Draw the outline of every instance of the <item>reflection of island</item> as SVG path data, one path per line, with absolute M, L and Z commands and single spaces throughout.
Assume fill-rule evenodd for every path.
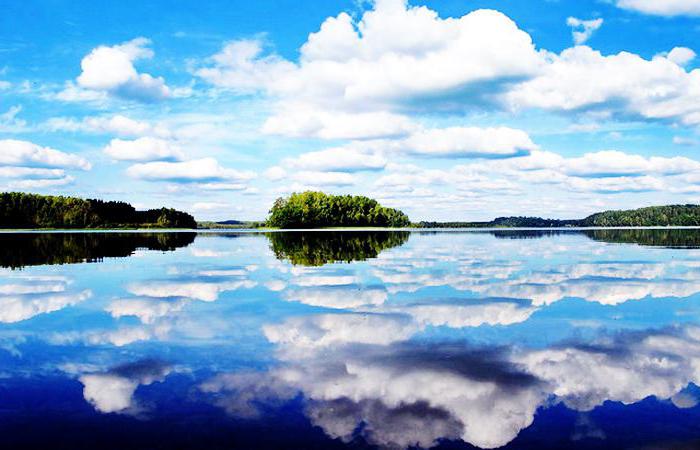
M 284 232 L 267 234 L 272 250 L 277 258 L 290 261 L 294 265 L 319 266 L 329 263 L 358 261 L 375 258 L 384 250 L 402 245 L 408 240 L 409 232 L 401 231 L 337 231 L 322 232 Z
M 495 237 L 501 239 L 533 239 L 556 236 L 566 234 L 572 235 L 579 234 L 585 235 L 592 240 L 611 243 L 620 243 L 672 248 L 700 248 L 700 229 L 619 229 L 563 230 L 498 230 L 488 231 Z
M 24 233 L 0 234 L 0 247 L 4 248 L 0 256 L 0 267 L 20 268 L 25 266 L 63 264 L 101 261 L 104 257 L 128 257 L 137 249 L 143 249 L 163 251 L 171 251 L 189 245 L 194 241 L 196 233 Z

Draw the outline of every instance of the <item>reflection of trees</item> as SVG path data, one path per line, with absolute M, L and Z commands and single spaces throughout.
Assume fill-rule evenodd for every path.
M 0 234 L 0 247 L 4 250 L 0 254 L 0 266 L 4 267 L 19 268 L 32 265 L 45 265 L 90 262 L 97 262 L 106 257 L 128 257 L 137 249 L 168 251 L 191 244 L 195 240 L 196 233 L 13 233 L 11 234 Z
M 586 230 L 503 230 L 487 231 L 498 239 L 533 239 L 563 235 L 582 234 L 593 240 L 612 243 L 624 243 L 674 248 L 695 248 L 700 247 L 700 229 L 590 229 Z
M 271 248 L 277 258 L 287 260 L 296 265 L 319 266 L 334 262 L 349 262 L 374 258 L 378 256 L 380 252 L 386 249 L 403 245 L 408 240 L 409 232 L 403 231 L 329 232 L 289 232 L 267 233 Z
M 559 235 L 567 233 L 571 233 L 571 231 L 559 230 L 498 230 L 490 232 L 493 236 L 500 239 L 535 239 Z
M 633 243 L 648 246 L 657 246 L 675 248 L 695 248 L 700 247 L 700 229 L 601 229 L 597 230 L 587 230 L 583 233 L 593 240 L 614 243 Z

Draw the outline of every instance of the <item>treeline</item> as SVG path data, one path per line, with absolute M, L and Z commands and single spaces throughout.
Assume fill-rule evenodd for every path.
M 607 211 L 594 214 L 582 219 L 565 220 L 553 219 L 547 219 L 536 217 L 500 217 L 488 222 L 433 222 L 425 221 L 414 224 L 415 227 L 424 228 L 552 228 L 575 227 L 638 227 L 661 226 L 700 226 L 700 205 L 670 205 L 668 206 L 659 206 L 628 210 Z
M 500 217 L 488 222 L 437 222 L 423 221 L 413 225 L 420 228 L 515 228 L 547 228 L 579 226 L 581 221 L 575 220 L 546 219 L 537 217 L 525 217 L 514 216 L 510 217 Z
M 198 222 L 198 228 L 203 229 L 251 229 L 260 228 L 264 227 L 266 223 L 263 221 L 245 221 L 227 220 L 225 221 L 202 221 Z
M 649 207 L 631 210 L 627 210 L 607 211 L 594 214 L 586 218 L 581 221 L 581 226 L 592 227 L 650 226 L 700 226 L 700 205 L 676 205 Z
M 144 211 L 138 211 L 128 203 L 121 202 L 58 196 L 47 196 L 13 192 L 11 193 L 0 193 L 0 228 L 114 228 L 135 227 L 158 228 L 197 228 L 196 220 L 189 214 L 169 208 L 152 209 Z
M 402 212 L 396 209 L 381 206 L 377 201 L 363 196 L 339 195 L 330 195 L 320 192 L 307 191 L 302 193 L 294 193 L 286 198 L 278 198 L 272 207 L 267 222 L 267 226 L 287 229 L 294 228 L 351 227 L 406 227 L 410 225 L 408 217 Z

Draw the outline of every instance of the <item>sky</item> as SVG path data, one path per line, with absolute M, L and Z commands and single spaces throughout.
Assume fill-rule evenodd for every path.
M 694 43 L 700 42 L 700 0 L 388 0 L 126 1 L 39 0 L 31 2 L 0 1 L 0 190 L 128 201 L 138 208 L 167 206 L 189 211 L 199 220 L 263 220 L 276 197 L 310 189 L 337 194 L 363 194 L 406 212 L 412 220 L 485 220 L 509 214 L 578 219 L 596 211 L 678 203 L 700 203 L 700 72 Z

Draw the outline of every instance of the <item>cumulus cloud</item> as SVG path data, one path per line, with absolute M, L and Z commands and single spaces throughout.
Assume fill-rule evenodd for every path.
M 594 32 L 598 30 L 603 25 L 603 19 L 599 18 L 590 20 L 584 20 L 574 17 L 569 17 L 566 24 L 572 28 L 572 35 L 575 45 L 581 45 L 590 39 Z
M 43 147 L 32 142 L 12 139 L 0 140 L 0 165 L 11 166 L 39 167 L 48 168 L 59 168 L 89 170 L 92 166 L 86 159 L 74 154 L 67 153 L 48 147 Z
M 506 102 L 515 108 L 533 107 L 556 111 L 577 111 L 589 109 L 605 111 L 622 117 L 674 121 L 687 125 L 700 125 L 700 111 L 697 99 L 700 92 L 700 72 L 694 71 L 688 72 L 668 57 L 658 56 L 648 60 L 634 54 L 626 52 L 606 56 L 586 46 L 577 46 L 563 51 L 560 55 L 549 54 L 547 64 L 540 75 L 515 87 L 505 95 Z M 676 62 L 679 56 L 677 51 L 673 56 Z
M 172 142 L 157 138 L 149 137 L 142 137 L 135 140 L 129 141 L 118 139 L 114 139 L 103 149 L 104 153 L 114 160 L 129 161 L 176 161 L 184 159 L 184 154 L 181 148 Z
M 497 11 L 478 10 L 456 19 L 442 19 L 433 11 L 425 7 L 411 7 L 401 0 L 383 0 L 377 2 L 356 21 L 345 13 L 327 19 L 302 47 L 299 64 L 294 64 L 262 52 L 262 44 L 246 41 L 230 44 L 220 53 L 214 56 L 212 67 L 199 70 L 198 75 L 217 86 L 239 89 L 258 89 L 279 100 L 277 112 L 266 121 L 263 131 L 290 136 L 310 136 L 328 139 L 372 139 L 405 136 L 415 129 L 415 124 L 399 112 L 422 110 L 425 101 L 434 109 L 462 110 L 475 99 L 482 101 L 483 92 L 498 92 L 515 81 L 534 75 L 542 61 L 528 34 L 519 29 L 513 21 Z M 482 42 L 498 42 L 499 52 L 491 52 Z
M 693 50 L 686 47 L 675 47 L 669 52 L 666 57 L 671 61 L 680 66 L 684 66 L 688 64 L 696 58 L 696 54 Z
M 215 85 L 244 93 L 261 90 L 278 81 L 295 68 L 293 64 L 273 54 L 265 54 L 263 41 L 258 40 L 246 39 L 227 43 L 220 52 L 210 58 L 213 67 L 201 68 L 195 73 L 200 77 Z
M 618 7 L 635 11 L 647 14 L 663 16 L 678 16 L 682 15 L 693 16 L 700 16 L 700 1 L 696 0 L 617 0 L 616 3 Z
M 138 164 L 130 166 L 127 170 L 127 174 L 131 177 L 151 181 L 165 181 L 185 183 L 202 182 L 238 182 L 250 180 L 255 176 L 252 172 L 229 169 L 222 167 L 215 158 L 203 158 L 201 159 L 191 160 L 179 162 L 167 162 L 163 161 Z
M 405 148 L 408 152 L 425 156 L 476 157 L 492 158 L 522 156 L 538 148 L 524 131 L 506 127 L 488 128 L 464 127 L 452 127 L 441 129 L 431 129 L 423 130 L 411 136 L 397 145 L 401 148 Z
M 134 66 L 135 61 L 152 58 L 154 53 L 149 47 L 151 41 L 141 37 L 115 46 L 100 46 L 94 49 L 81 60 L 81 72 L 77 79 L 78 86 L 88 90 L 108 93 L 124 98 L 145 101 L 161 100 L 170 96 L 170 90 L 166 85 L 162 77 L 155 77 L 146 73 L 139 73 Z

